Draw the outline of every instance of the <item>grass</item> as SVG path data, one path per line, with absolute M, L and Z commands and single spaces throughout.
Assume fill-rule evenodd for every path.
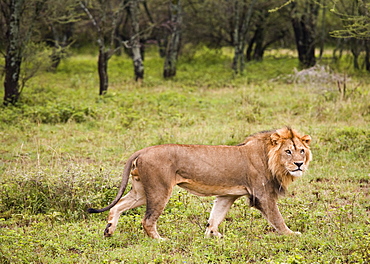
M 180 61 L 177 78 L 165 81 L 161 79 L 162 61 L 152 52 L 147 53 L 145 64 L 146 75 L 144 83 L 138 84 L 132 80 L 132 64 L 126 57 L 115 57 L 109 62 L 110 84 L 108 95 L 98 97 L 98 81 L 96 71 L 96 57 L 84 54 L 71 57 L 62 63 L 56 73 L 43 72 L 28 83 L 19 106 L 2 108 L 0 114 L 0 263 L 277 263 L 370 263 L 370 172 L 369 168 L 370 146 L 370 99 L 368 78 L 357 72 L 347 84 L 348 89 L 354 91 L 343 101 L 335 83 L 292 83 L 287 76 L 292 73 L 296 63 L 296 58 L 269 56 L 261 63 L 248 64 L 245 76 L 233 76 L 230 70 L 231 59 L 227 54 L 204 49 Z M 312 150 L 315 157 L 307 175 L 293 184 L 279 203 L 284 218 L 291 230 L 303 232 L 302 237 L 278 236 L 257 210 L 250 208 L 244 198 L 237 201 L 220 228 L 225 237 L 221 239 L 205 239 L 203 235 L 213 198 L 199 198 L 177 188 L 159 221 L 159 233 L 169 240 L 158 242 L 145 236 L 140 223 L 146 208 L 137 208 L 123 214 L 113 238 L 103 238 L 102 232 L 106 224 L 106 214 L 90 215 L 85 213 L 86 208 L 103 206 L 109 203 L 116 194 L 124 162 L 131 153 L 146 146 L 168 143 L 211 144 L 237 144 L 253 132 L 289 125 L 313 137 Z

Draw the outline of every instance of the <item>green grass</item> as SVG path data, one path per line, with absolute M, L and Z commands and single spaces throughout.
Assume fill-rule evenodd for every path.
M 0 109 L 0 263 L 274 263 L 370 263 L 370 166 L 370 108 L 369 79 L 358 73 L 346 85 L 351 92 L 346 100 L 341 100 L 335 83 L 318 84 L 312 83 L 297 84 L 287 80 L 297 63 L 295 58 L 268 55 L 263 62 L 248 64 L 244 76 L 233 76 L 230 69 L 231 59 L 227 52 L 222 53 L 204 49 L 190 56 L 183 56 L 179 64 L 178 74 L 173 80 L 162 80 L 162 62 L 154 52 L 147 52 L 145 64 L 145 81 L 140 85 L 133 81 L 132 62 L 126 57 L 113 57 L 109 64 L 110 84 L 107 96 L 99 97 L 96 69 L 96 56 L 86 55 L 73 56 L 62 62 L 56 74 L 45 72 L 30 80 L 23 93 L 20 105 Z M 99 207 L 108 204 L 116 194 L 125 160 L 135 151 L 147 146 L 166 143 L 215 144 L 237 144 L 254 132 L 289 125 L 313 137 L 312 149 L 314 157 L 309 172 L 291 186 L 288 193 L 279 202 L 281 211 L 287 224 L 292 230 L 302 232 L 302 236 L 278 236 L 257 210 L 250 208 L 244 198 L 237 201 L 220 227 L 224 239 L 205 239 L 203 234 L 214 198 L 199 198 L 177 188 L 159 221 L 159 233 L 169 240 L 158 242 L 145 236 L 140 223 L 146 207 L 137 208 L 123 214 L 113 238 L 102 238 L 107 214 L 89 215 L 84 211 L 90 206 Z

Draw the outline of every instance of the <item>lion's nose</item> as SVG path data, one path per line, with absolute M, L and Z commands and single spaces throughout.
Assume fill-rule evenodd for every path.
M 294 163 L 299 169 L 303 164 L 303 162 L 294 162 Z

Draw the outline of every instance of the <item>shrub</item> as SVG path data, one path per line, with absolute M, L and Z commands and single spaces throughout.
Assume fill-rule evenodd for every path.
M 54 124 L 61 123 L 65 123 L 70 121 L 74 121 L 78 123 L 84 122 L 90 118 L 95 119 L 96 115 L 94 110 L 89 107 L 83 107 L 75 106 L 65 103 L 54 103 L 50 102 L 45 105 L 39 105 L 33 106 L 23 105 L 3 108 L 0 114 L 0 121 L 7 124 L 18 124 L 22 120 L 27 120 L 33 123 Z
M 93 205 L 99 207 L 110 203 L 116 195 L 119 184 L 112 179 L 108 172 L 96 171 L 87 172 L 75 165 L 73 165 L 59 174 L 53 175 L 43 172 L 30 172 L 20 176 L 14 176 L 5 178 L 0 181 L 1 188 L 0 205 L 0 212 L 4 212 L 3 215 L 7 212 L 14 214 L 22 214 L 26 213 L 33 214 L 49 214 L 57 212 L 62 214 L 66 218 L 80 219 L 84 217 L 87 207 Z

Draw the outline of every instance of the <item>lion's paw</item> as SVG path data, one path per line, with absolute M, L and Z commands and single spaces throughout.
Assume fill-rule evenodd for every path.
M 104 231 L 104 236 L 107 237 L 111 237 L 113 233 L 113 231 L 110 231 L 110 228 L 112 224 L 110 223 L 108 223 Z
M 205 235 L 207 238 L 215 237 L 220 238 L 224 237 L 223 236 L 222 234 L 217 231 L 210 230 L 206 230 Z

